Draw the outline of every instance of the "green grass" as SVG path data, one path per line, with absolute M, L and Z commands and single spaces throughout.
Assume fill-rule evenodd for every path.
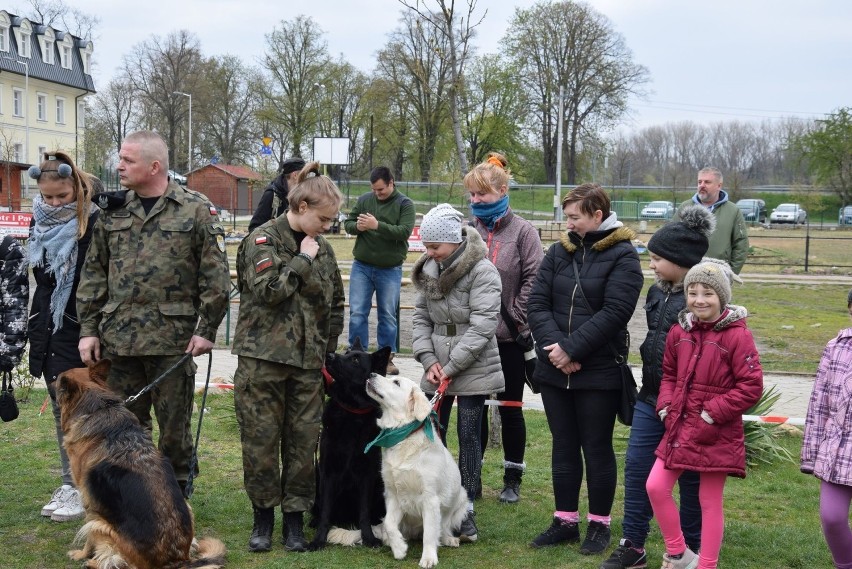
M 201 475 L 196 481 L 196 491 L 191 501 L 199 534 L 216 536 L 228 546 L 228 566 L 236 568 L 416 568 L 421 546 L 412 543 L 407 560 L 395 561 L 388 548 L 373 550 L 332 546 L 321 552 L 301 554 L 286 553 L 278 542 L 282 518 L 278 514 L 273 552 L 253 555 L 245 550 L 252 523 L 251 508 L 243 489 L 239 440 L 231 395 L 210 395 L 200 446 Z M 753 467 L 745 480 L 729 479 L 726 489 L 726 533 L 719 564 L 720 569 L 786 569 L 832 566 L 821 532 L 818 517 L 818 480 L 798 473 L 798 464 L 777 462 Z M 45 391 L 35 391 L 29 403 L 22 404 L 20 418 L 14 422 L 0 424 L 0 441 L 3 451 L 0 467 L 0 501 L 3 505 L 0 523 L 4 569 L 79 568 L 65 557 L 80 522 L 58 524 L 38 515 L 60 478 L 52 416 L 47 413 L 40 417 L 37 412 Z M 440 548 L 440 568 L 464 568 L 517 569 L 521 567 L 566 567 L 596 569 L 604 557 L 579 555 L 577 546 L 532 550 L 526 544 L 550 523 L 553 507 L 550 473 L 550 438 L 543 413 L 528 410 L 527 471 L 521 489 L 522 501 L 514 506 L 499 505 L 496 498 L 501 488 L 502 451 L 488 449 L 483 470 L 484 498 L 476 504 L 480 541 L 457 549 Z M 654 523 L 648 543 L 651 568 L 660 563 L 664 545 Z M 623 468 L 627 429 L 617 425 L 615 440 L 619 468 Z M 623 490 L 619 484 L 613 514 L 614 540 L 619 535 Z M 801 437 L 785 435 L 781 441 L 794 456 L 798 456 Z M 581 496 L 581 512 L 587 512 L 585 490 Z

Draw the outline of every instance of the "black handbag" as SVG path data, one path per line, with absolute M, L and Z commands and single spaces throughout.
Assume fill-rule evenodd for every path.
M 631 368 L 627 363 L 625 357 L 618 353 L 614 346 L 608 342 L 608 346 L 613 354 L 618 365 L 622 384 L 621 391 L 621 395 L 617 412 L 617 417 L 618 421 L 627 426 L 632 425 L 635 404 L 638 396 L 637 386 Z M 575 260 L 572 258 L 575 280 L 582 299 L 587 309 L 591 312 L 593 312 L 585 296 L 579 277 L 579 271 Z M 626 337 L 628 352 L 630 344 L 630 336 L 628 331 Z
M 2 389 L 0 389 L 0 418 L 4 422 L 8 422 L 17 418 L 19 414 L 17 403 L 15 399 L 11 376 L 11 373 L 4 371 L 2 374 Z
M 501 314 L 511 335 L 515 337 L 515 342 L 521 346 L 524 351 L 525 369 L 525 382 L 532 392 L 537 394 L 540 391 L 536 381 L 533 378 L 537 362 L 537 355 L 535 351 L 535 343 L 531 335 L 526 337 L 520 334 L 514 321 L 506 308 L 501 301 Z

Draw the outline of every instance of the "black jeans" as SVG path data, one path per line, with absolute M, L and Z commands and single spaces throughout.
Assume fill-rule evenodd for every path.
M 617 478 L 617 465 L 612 443 L 615 420 L 620 398 L 620 390 L 566 389 L 543 384 L 541 388 L 541 394 L 552 438 L 552 477 L 556 510 L 570 512 L 579 511 L 579 496 L 585 468 L 588 493 L 589 513 L 601 516 L 610 515 L 615 493 Z
M 523 349 L 516 342 L 502 342 L 498 344 L 501 361 L 501 365 L 505 380 L 505 391 L 497 394 L 497 400 L 504 401 L 522 402 L 525 388 L 525 363 Z M 526 439 L 526 428 L 523 407 L 499 406 L 504 461 L 520 464 L 524 462 Z M 483 456 L 487 447 L 489 431 L 488 409 L 486 408 L 483 414 L 481 439 Z

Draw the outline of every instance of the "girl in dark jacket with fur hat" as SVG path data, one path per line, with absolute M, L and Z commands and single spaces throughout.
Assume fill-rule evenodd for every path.
M 541 387 L 541 394 L 552 437 L 552 474 L 556 509 L 552 525 L 533 540 L 530 546 L 541 547 L 580 540 L 579 496 L 585 467 L 589 497 L 588 530 L 579 552 L 586 554 L 602 553 L 610 543 L 610 514 L 616 488 L 617 470 L 612 438 L 622 385 L 620 366 L 612 350 L 626 359 L 628 350 L 627 325 L 635 309 L 643 283 L 643 277 L 638 256 L 632 243 L 635 233 L 618 221 L 605 190 L 596 184 L 584 184 L 570 191 L 561 202 L 568 230 L 560 242 L 551 246 L 544 258 L 528 301 L 528 317 L 539 359 L 535 377 Z
M 50 502 L 43 507 L 41 514 L 55 521 L 69 521 L 81 518 L 85 513 L 72 478 L 68 458 L 63 445 L 63 436 L 54 387 L 58 374 L 71 368 L 84 367 L 78 352 L 80 328 L 74 299 L 97 211 L 91 200 L 93 189 L 102 187 L 100 181 L 77 168 L 69 155 L 56 151 L 47 154 L 39 167 L 31 167 L 29 175 L 38 181 L 39 193 L 33 198 L 33 216 L 26 253 L 36 282 L 29 318 L 30 351 L 29 355 L 30 375 L 45 378 L 51 400 L 60 455 L 62 484 L 54 493 Z

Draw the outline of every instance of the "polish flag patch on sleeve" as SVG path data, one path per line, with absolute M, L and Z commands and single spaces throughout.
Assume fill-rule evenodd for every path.
M 213 215 L 217 215 L 218 213 L 217 208 L 216 210 L 215 206 L 211 205 L 209 208 L 210 214 Z
M 255 238 L 255 243 L 256 245 L 265 244 L 267 243 L 267 237 L 265 236 L 259 236 Z
M 273 263 L 271 257 L 266 257 L 256 262 L 255 266 L 256 268 L 256 275 L 271 267 Z

